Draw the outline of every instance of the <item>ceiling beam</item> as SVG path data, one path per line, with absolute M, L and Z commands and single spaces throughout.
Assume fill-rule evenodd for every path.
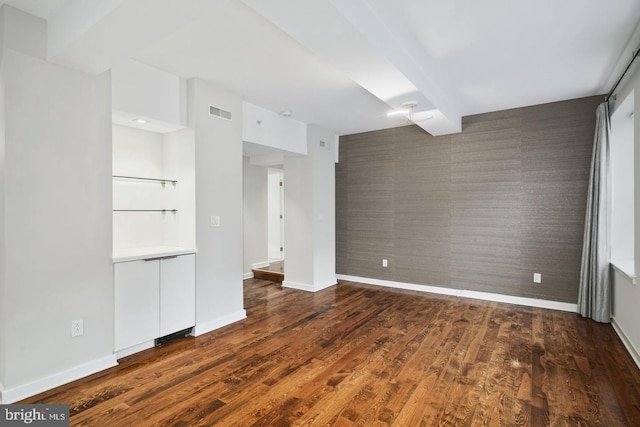
M 131 57 L 142 49 L 171 34 L 193 21 L 202 17 L 205 12 L 213 9 L 222 2 L 229 0 L 134 0 L 71 0 L 50 16 L 48 28 L 49 45 L 48 50 L 49 61 L 90 73 L 98 74 L 106 71 L 121 61 Z
M 418 125 L 434 135 L 457 133 L 461 131 L 461 116 L 446 88 L 444 76 L 436 76 L 434 71 L 438 68 L 434 58 L 429 56 L 399 18 L 395 2 L 358 0 L 329 0 L 338 11 L 363 35 L 365 39 L 414 85 L 417 89 L 438 111 L 429 121 Z

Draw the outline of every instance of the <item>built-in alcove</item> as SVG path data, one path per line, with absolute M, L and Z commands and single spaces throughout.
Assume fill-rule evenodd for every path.
M 113 145 L 113 242 L 114 261 L 132 257 L 152 255 L 156 256 L 168 252 L 194 251 L 195 247 L 195 232 L 194 213 L 195 209 L 193 156 L 188 139 L 180 137 L 180 131 L 163 134 L 119 125 L 113 125 L 112 141 Z
M 179 333 L 188 333 L 195 324 L 195 173 L 193 139 L 188 129 L 162 133 L 113 124 L 112 133 L 112 162 L 114 291 L 115 329 L 114 350 L 119 358 L 153 346 L 156 340 Z

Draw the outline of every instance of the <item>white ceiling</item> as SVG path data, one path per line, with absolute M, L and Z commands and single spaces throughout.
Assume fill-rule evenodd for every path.
M 459 131 L 461 116 L 607 93 L 640 43 L 640 0 L 483 0 L 247 0 L 0 0 L 17 8 L 49 20 L 50 60 L 91 72 L 101 72 L 130 58 L 187 78 L 196 77 L 216 82 L 243 96 L 244 100 L 276 112 L 290 110 L 295 119 L 333 129 L 340 135 L 403 125 L 407 122 L 402 116 L 388 117 L 387 113 L 407 101 L 418 102 L 413 115 L 417 124 L 435 135 Z

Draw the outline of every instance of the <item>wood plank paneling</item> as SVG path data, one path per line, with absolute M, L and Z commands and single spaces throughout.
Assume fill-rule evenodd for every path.
M 464 117 L 462 134 L 434 137 L 413 126 L 341 137 L 340 162 L 336 168 L 336 186 L 337 272 L 342 274 L 576 303 L 589 164 L 595 124 L 595 109 L 602 96 Z M 533 272 L 542 273 L 542 283 L 534 286 L 532 279 Z M 381 258 L 389 259 L 389 268 L 381 268 Z

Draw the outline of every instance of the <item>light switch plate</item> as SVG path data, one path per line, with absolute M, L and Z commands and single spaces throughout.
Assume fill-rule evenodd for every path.
M 210 227 L 220 227 L 220 216 L 211 216 L 210 219 Z

